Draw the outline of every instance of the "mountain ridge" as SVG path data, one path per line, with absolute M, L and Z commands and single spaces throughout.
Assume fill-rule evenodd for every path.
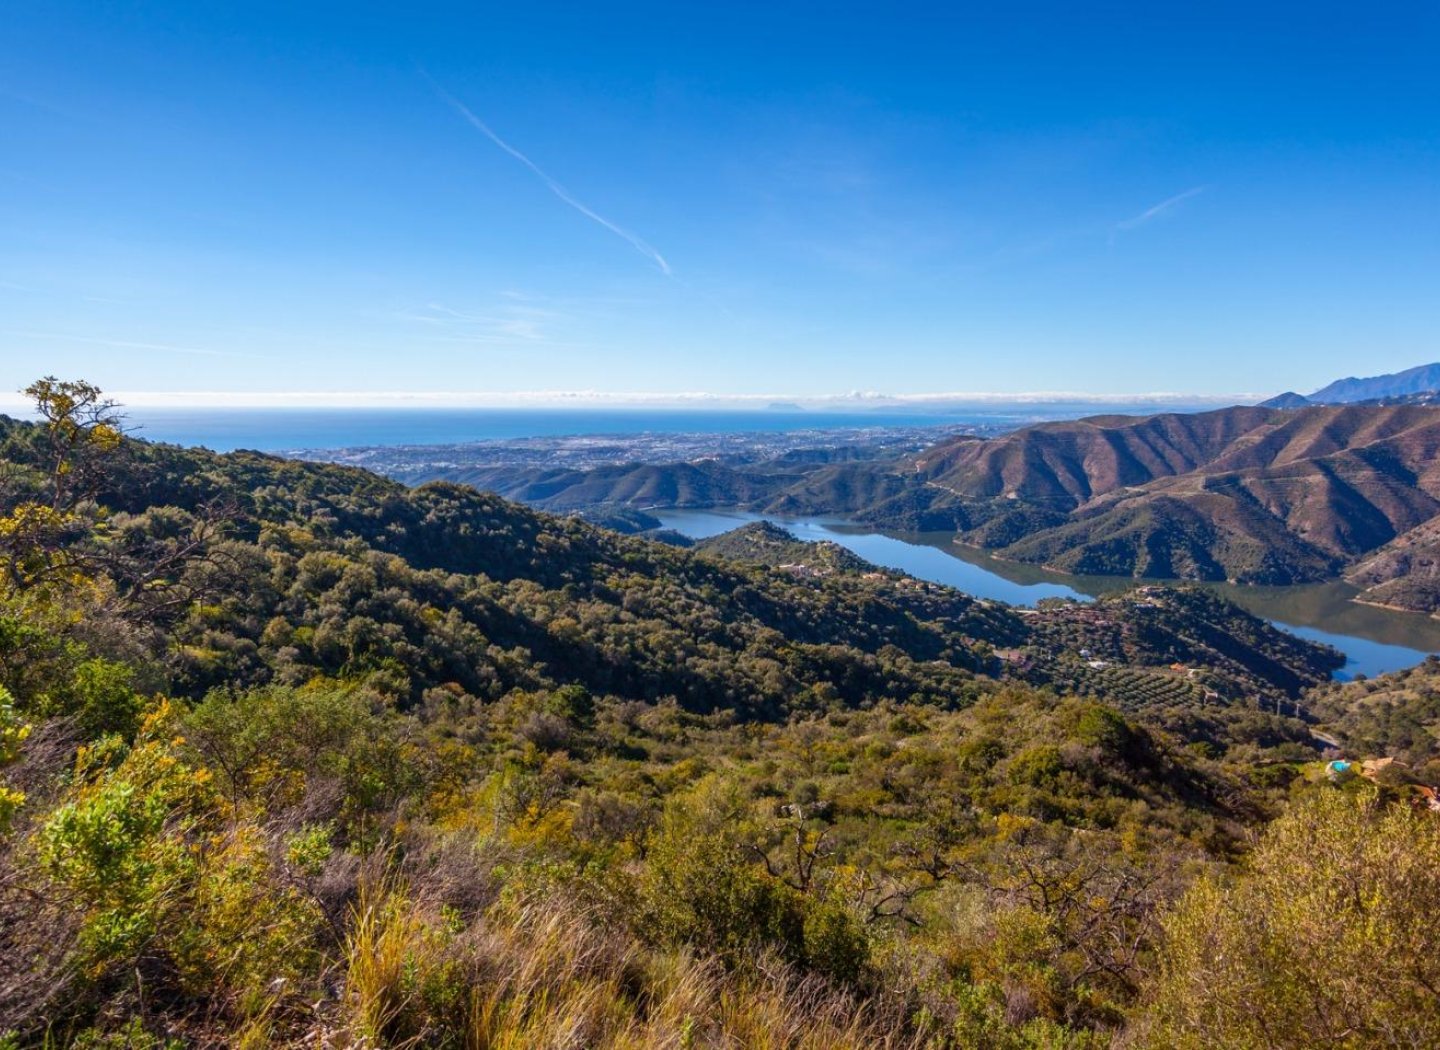
M 1440 362 L 1410 368 L 1394 373 L 1362 378 L 1348 377 L 1334 381 L 1308 396 L 1310 401 L 1331 404 L 1356 402 L 1440 391 Z

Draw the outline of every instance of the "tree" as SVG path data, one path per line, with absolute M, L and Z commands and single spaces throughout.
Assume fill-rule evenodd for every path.
M 61 381 L 48 376 L 33 383 L 23 392 L 32 399 L 42 422 L 38 452 L 39 470 L 25 479 L 13 474 L 6 478 L 6 492 L 0 492 L 0 502 L 9 510 L 0 520 L 0 554 L 4 557 L 10 585 L 17 589 L 63 577 L 75 567 L 64 551 L 88 531 L 88 524 L 76 509 L 98 491 L 109 462 L 121 447 L 120 417 L 113 402 L 104 398 L 97 387 L 82 381 Z
M 105 461 L 120 448 L 122 437 L 122 418 L 115 402 L 104 397 L 99 388 L 84 381 L 63 381 L 49 376 L 30 384 L 23 393 L 34 401 L 36 412 L 44 422 L 44 457 L 50 508 L 62 512 L 92 495 L 104 474 Z
M 91 383 L 46 377 L 25 388 L 42 422 L 33 436 L 27 468 L 13 469 L 0 483 L 0 524 L 0 549 L 12 591 L 57 582 L 77 584 L 104 576 L 109 582 L 100 612 L 134 623 L 167 626 L 218 588 L 232 586 L 240 569 L 220 542 L 242 515 L 234 497 L 215 497 L 188 511 L 173 507 L 150 508 L 146 513 L 109 515 L 93 501 L 117 487 L 117 467 L 124 448 L 122 418 L 115 403 Z

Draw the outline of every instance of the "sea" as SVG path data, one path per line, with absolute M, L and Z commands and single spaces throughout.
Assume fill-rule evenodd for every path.
M 1115 411 L 1115 407 L 1076 402 L 972 407 L 952 409 L 771 410 L 528 408 L 126 408 L 126 424 L 134 436 L 153 441 L 225 451 L 244 449 L 270 452 L 376 446 L 437 445 L 516 438 L 671 433 L 773 433 L 819 429 L 958 426 L 989 426 L 1006 429 L 1031 423 Z M 1154 407 L 1127 405 L 1124 411 L 1142 413 Z

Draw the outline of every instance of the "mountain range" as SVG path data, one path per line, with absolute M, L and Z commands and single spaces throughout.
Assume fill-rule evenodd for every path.
M 993 441 L 949 443 L 916 457 L 911 465 L 927 491 L 930 512 L 950 507 L 960 541 L 993 549 L 1001 555 L 1073 572 L 1232 580 L 1249 583 L 1289 583 L 1334 578 L 1358 559 L 1388 545 L 1440 513 L 1440 470 L 1434 460 L 1440 444 L 1440 412 L 1423 406 L 1316 406 L 1297 411 L 1255 408 L 1141 418 L 1105 417 L 1032 427 Z
M 451 477 L 548 510 L 585 512 L 729 506 L 776 514 L 839 514 L 896 530 L 953 532 L 957 543 L 988 549 L 1000 557 L 1074 573 L 1283 584 L 1346 578 L 1363 590 L 1358 600 L 1427 611 L 1440 608 L 1440 562 L 1440 472 L 1440 407 L 1357 403 L 1284 409 L 1259 406 L 1137 417 L 1112 415 L 1038 424 L 995 438 L 957 437 L 913 455 L 865 460 L 791 454 L 761 463 L 632 464 L 591 470 L 466 470 Z
M 1335 381 L 1306 396 L 1290 391 L 1278 395 L 1262 403 L 1262 407 L 1296 408 L 1314 404 L 1348 404 L 1368 402 L 1433 404 L 1440 400 L 1440 362 L 1412 368 L 1395 373 L 1365 378 L 1349 377 Z

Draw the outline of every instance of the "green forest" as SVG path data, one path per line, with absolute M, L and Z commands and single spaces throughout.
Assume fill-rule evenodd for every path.
M 525 508 L 459 484 L 405 486 L 357 469 L 153 444 L 126 435 L 122 411 L 91 384 L 46 378 L 28 389 L 39 421 L 0 420 L 0 1048 L 294 1047 L 609 1050 L 728 1048 L 1432 1048 L 1440 1043 L 1440 816 L 1425 804 L 1440 775 L 1440 663 L 1368 682 L 1331 683 L 1340 654 L 1286 634 L 1204 590 L 1146 587 L 1096 601 L 1011 610 L 762 529 L 685 549 Z M 1330 755 L 1396 759 L 1376 775 L 1334 775 Z

